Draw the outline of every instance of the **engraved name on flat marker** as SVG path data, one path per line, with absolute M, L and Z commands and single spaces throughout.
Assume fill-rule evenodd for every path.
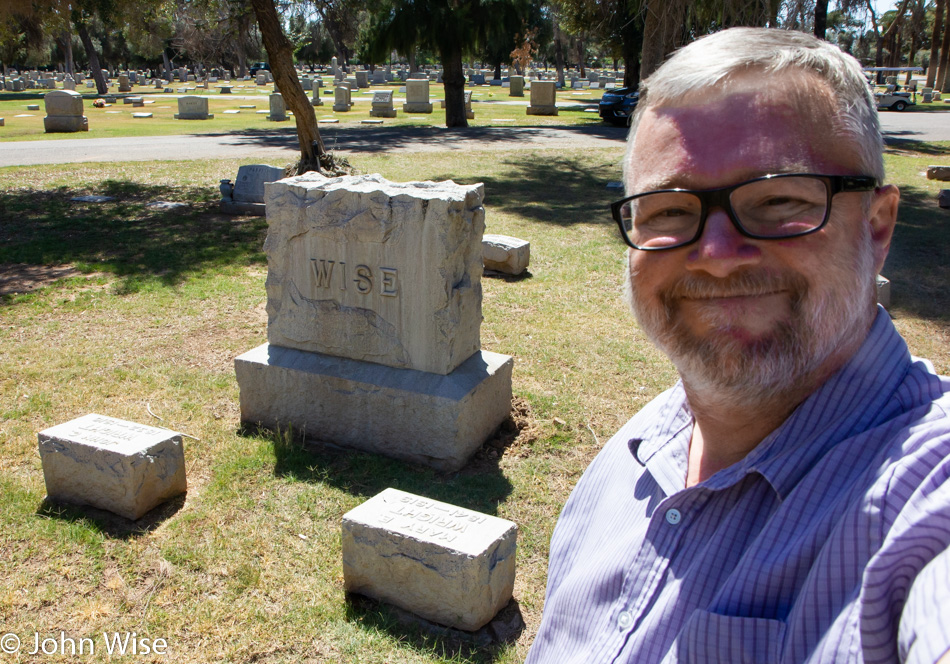
M 120 453 L 129 454 L 141 449 L 145 449 L 176 434 L 167 430 L 96 414 L 90 414 L 45 430 L 39 435 L 49 438 L 61 438 L 88 445 L 111 448 Z
M 344 515 L 342 525 L 342 544 L 344 583 L 347 590 L 389 602 L 438 623 L 466 630 L 476 630 L 488 623 L 511 598 L 514 584 L 517 528 L 514 522 L 389 488 Z

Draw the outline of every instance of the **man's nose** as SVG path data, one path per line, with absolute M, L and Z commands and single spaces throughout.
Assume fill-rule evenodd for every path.
M 697 242 L 690 247 L 687 264 L 687 269 L 704 271 L 715 277 L 725 277 L 740 268 L 757 263 L 761 260 L 761 251 L 755 240 L 742 235 L 727 213 L 723 208 L 713 208 L 708 214 L 702 234 Z

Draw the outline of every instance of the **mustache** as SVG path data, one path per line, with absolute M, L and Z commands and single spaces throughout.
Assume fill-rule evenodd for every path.
M 737 297 L 742 296 L 760 296 L 783 291 L 791 293 L 795 302 L 800 301 L 808 289 L 808 284 L 804 277 L 800 275 L 758 271 L 747 271 L 732 274 L 724 278 L 718 278 L 696 274 L 688 274 L 676 280 L 660 293 L 660 300 L 667 305 L 671 305 L 678 300 Z

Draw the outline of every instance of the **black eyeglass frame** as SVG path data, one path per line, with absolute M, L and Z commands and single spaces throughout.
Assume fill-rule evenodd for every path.
M 763 240 L 785 239 L 803 236 L 819 231 L 826 225 L 830 217 L 832 199 L 836 194 L 844 192 L 865 192 L 875 190 L 878 185 L 876 177 L 870 176 L 856 176 L 828 175 L 812 173 L 783 173 L 762 176 L 724 187 L 701 190 L 695 190 L 676 188 L 644 192 L 627 197 L 610 204 L 612 215 L 618 225 L 623 239 L 628 246 L 641 251 L 658 251 L 682 247 L 697 242 L 702 234 L 710 210 L 719 207 L 723 209 L 739 233 L 749 238 Z M 786 177 L 808 177 L 822 180 L 826 186 L 827 197 L 824 217 L 821 223 L 811 229 L 785 235 L 760 235 L 749 231 L 743 227 L 732 207 L 730 196 L 737 189 L 748 184 L 764 180 L 777 179 Z M 623 205 L 634 199 L 657 193 L 685 193 L 695 195 L 701 202 L 700 218 L 696 233 L 691 239 L 671 245 L 648 247 L 638 246 L 631 241 L 625 229 L 621 213 Z

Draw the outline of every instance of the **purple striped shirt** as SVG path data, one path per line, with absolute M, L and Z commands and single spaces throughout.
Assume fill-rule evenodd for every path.
M 552 539 L 546 600 L 541 625 L 526 662 L 530 664 L 625 662 L 907 662 L 931 664 L 950 648 L 950 416 L 950 380 L 936 375 L 928 362 L 914 358 L 882 309 L 860 351 L 743 460 L 688 489 L 684 488 L 693 421 L 680 383 L 657 398 L 620 429 L 586 471 L 563 509 Z

